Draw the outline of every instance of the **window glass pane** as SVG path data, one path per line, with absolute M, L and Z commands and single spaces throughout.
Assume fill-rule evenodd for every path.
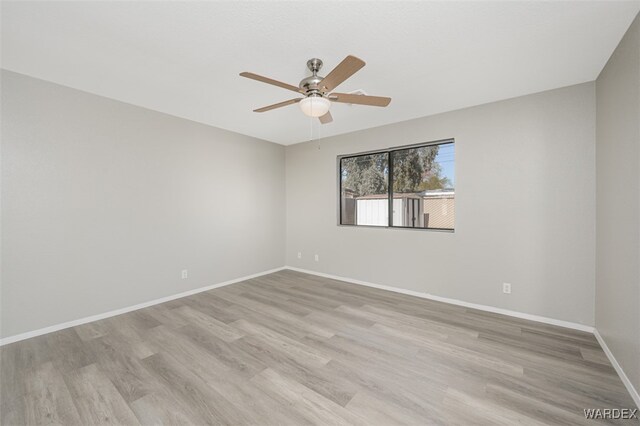
M 398 227 L 426 228 L 439 229 L 454 229 L 455 215 L 455 192 L 454 143 L 428 146 L 392 151 L 393 210 L 392 225 Z
M 389 226 L 388 216 L 389 212 L 388 205 L 388 153 L 377 153 L 353 157 L 342 158 L 340 162 L 341 184 L 341 224 L 349 225 Z

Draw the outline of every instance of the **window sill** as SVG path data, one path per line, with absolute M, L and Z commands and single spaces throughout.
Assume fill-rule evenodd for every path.
M 394 227 L 386 226 L 364 225 L 353 225 L 337 224 L 338 227 L 351 228 L 365 228 L 372 229 L 370 228 L 379 229 L 401 230 L 424 231 L 428 231 L 446 233 L 455 233 L 455 229 L 437 228 L 428 228 L 406 227 L 400 227 L 392 226 Z

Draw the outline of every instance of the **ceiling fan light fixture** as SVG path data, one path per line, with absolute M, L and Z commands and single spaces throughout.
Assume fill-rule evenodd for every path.
M 304 114 L 310 117 L 320 117 L 324 115 L 329 111 L 331 103 L 328 99 L 318 95 L 314 96 L 309 96 L 303 99 L 299 102 L 300 108 Z

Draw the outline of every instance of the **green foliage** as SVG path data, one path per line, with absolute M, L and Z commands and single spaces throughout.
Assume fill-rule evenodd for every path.
M 393 191 L 397 193 L 411 193 L 434 189 L 440 189 L 448 187 L 450 183 L 448 178 L 441 176 L 442 171 L 440 165 L 435 160 L 440 146 L 428 146 L 397 151 L 393 152 Z M 366 195 L 387 193 L 388 183 L 388 163 L 386 154 L 374 154 L 365 156 L 342 159 L 342 172 L 343 188 L 354 191 L 354 196 L 358 197 Z
M 365 195 L 386 193 L 388 188 L 387 183 L 387 173 L 388 167 L 386 155 L 380 154 L 373 154 L 365 156 L 348 158 L 342 159 L 342 168 L 343 188 L 351 189 L 356 197 Z
M 399 193 L 406 193 L 415 192 L 422 179 L 422 174 L 424 170 L 424 162 L 417 148 L 408 150 L 398 151 L 393 153 L 393 191 Z
M 451 182 L 447 176 L 441 176 L 441 172 L 442 173 L 440 164 L 434 162 L 431 169 L 424 173 L 422 182 L 418 186 L 418 191 L 421 192 L 427 190 L 431 190 L 442 189 L 451 187 Z

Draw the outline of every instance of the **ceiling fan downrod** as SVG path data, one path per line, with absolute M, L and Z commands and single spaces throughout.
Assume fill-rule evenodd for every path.
M 318 75 L 318 71 L 322 68 L 323 64 L 322 60 L 317 58 L 312 58 L 307 61 L 307 65 L 308 69 L 312 72 L 312 75 L 301 80 L 299 84 L 300 89 L 304 90 L 306 95 L 318 95 L 322 96 L 321 92 L 318 85 L 325 78 Z

